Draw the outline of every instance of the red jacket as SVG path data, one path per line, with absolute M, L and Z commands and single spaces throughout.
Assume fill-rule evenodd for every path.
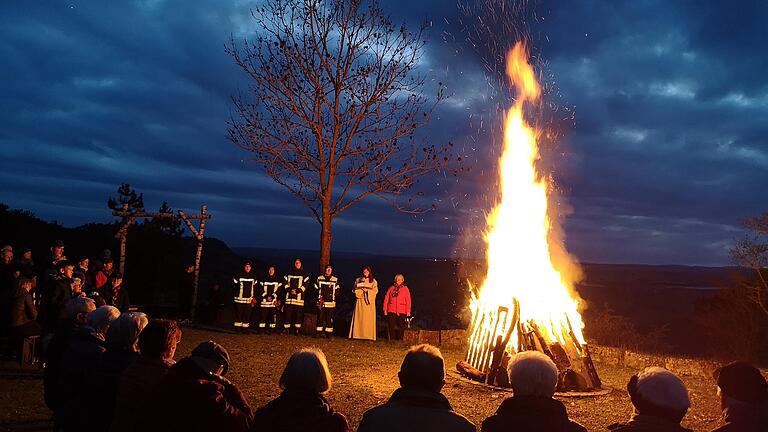
M 409 290 L 407 286 L 403 285 L 398 287 L 390 286 L 384 298 L 384 314 L 386 315 L 389 313 L 409 315 L 411 314 L 411 299 Z

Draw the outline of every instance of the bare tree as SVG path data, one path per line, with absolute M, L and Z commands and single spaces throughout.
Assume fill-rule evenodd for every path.
M 334 217 L 370 195 L 390 199 L 401 210 L 420 212 L 428 209 L 418 197 L 402 198 L 407 191 L 411 191 L 418 178 L 446 169 L 460 158 L 454 158 L 451 144 L 435 146 L 415 138 L 414 133 L 430 121 L 434 107 L 444 99 L 443 86 L 438 84 L 434 96 L 425 95 L 425 78 L 414 71 L 422 60 L 426 24 L 411 32 L 404 24 L 395 25 L 374 0 L 269 0 L 251 12 L 259 30 L 254 38 L 238 42 L 233 38 L 225 50 L 251 79 L 248 94 L 233 97 L 234 114 L 227 132 L 233 143 L 253 153 L 252 159 L 275 181 L 286 188 L 308 208 L 321 226 L 321 266 L 329 262 L 332 236 L 331 228 Z
M 768 212 L 763 215 L 745 220 L 744 224 L 751 232 L 738 242 L 730 251 L 731 256 L 736 263 L 754 270 L 756 275 L 756 279 L 746 285 L 748 287 L 746 294 L 751 301 L 768 317 L 768 277 L 766 274 L 766 267 L 768 267 Z

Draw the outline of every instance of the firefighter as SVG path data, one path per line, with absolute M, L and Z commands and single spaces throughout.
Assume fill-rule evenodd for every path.
M 259 322 L 259 332 L 264 331 L 269 335 L 276 327 L 276 319 L 277 311 L 280 306 L 279 294 L 282 286 L 282 282 L 278 275 L 274 264 L 268 267 L 267 275 L 259 282 L 260 288 L 259 296 L 260 301 Z
M 319 314 L 316 328 L 317 336 L 325 336 L 331 339 L 333 331 L 333 322 L 336 303 L 336 298 L 339 287 L 337 277 L 333 275 L 332 266 L 329 264 L 325 266 L 324 274 L 318 277 L 315 286 L 317 293 Z
M 254 273 L 250 261 L 246 261 L 244 265 L 244 271 L 234 278 L 235 290 L 235 295 L 234 299 L 235 305 L 235 318 L 234 325 L 235 329 L 245 333 L 249 331 L 251 315 L 251 311 L 255 304 L 255 297 L 257 280 Z
M 303 268 L 301 259 L 296 259 L 294 263 L 294 268 L 285 277 L 285 281 L 284 290 L 285 294 L 284 299 L 284 332 L 291 332 L 295 335 L 298 335 L 302 325 L 303 317 L 304 299 L 306 290 L 306 286 L 309 282 L 309 278 Z

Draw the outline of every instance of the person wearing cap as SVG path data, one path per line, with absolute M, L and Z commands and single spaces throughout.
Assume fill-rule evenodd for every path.
M 252 432 L 268 432 L 272 431 L 299 432 L 303 431 L 326 432 L 345 432 L 350 429 L 346 417 L 332 408 L 325 396 L 331 389 L 332 379 L 324 352 L 315 348 L 305 348 L 293 353 L 279 379 L 279 385 L 282 390 L 282 394 L 255 412 L 253 421 Z
M 176 431 L 192 432 L 199 431 L 213 431 L 244 432 L 250 429 L 253 417 L 251 408 L 239 388 L 222 376 L 229 370 L 230 358 L 228 352 L 216 342 L 206 341 L 198 345 L 189 356 L 182 359 L 172 366 L 155 388 L 146 405 L 146 411 L 137 416 L 137 430 L 165 432 Z
M 713 375 L 718 387 L 718 395 L 720 399 L 723 415 L 724 425 L 714 430 L 713 432 L 749 432 L 768 431 L 768 384 L 765 378 L 758 369 L 746 362 L 737 361 L 716 369 Z
M 57 332 L 55 332 L 44 353 L 45 363 L 43 378 L 44 402 L 54 413 L 54 426 L 60 426 L 62 413 L 61 409 L 60 382 L 63 356 L 70 343 L 75 332 L 87 323 L 88 314 L 96 310 L 96 305 L 92 299 L 84 297 L 78 297 L 67 302 L 62 313 Z
M 629 422 L 609 425 L 608 430 L 619 432 L 690 432 L 690 429 L 683 428 L 680 424 L 690 406 L 690 401 L 687 388 L 679 377 L 670 371 L 659 367 L 647 367 L 629 379 L 627 388 L 634 410 Z
M 546 355 L 537 351 L 524 351 L 517 354 L 510 359 L 507 369 L 510 384 L 515 395 L 504 400 L 494 415 L 486 419 L 482 424 L 481 430 L 485 432 L 492 432 L 512 430 L 523 432 L 532 431 L 586 432 L 586 428 L 574 421 L 569 419 L 565 406 L 559 401 L 553 398 L 558 381 L 558 369 L 552 360 Z
M 235 307 L 235 316 L 234 325 L 235 329 L 247 334 L 250 325 L 252 309 L 255 305 L 256 297 L 257 280 L 255 274 L 252 270 L 251 262 L 247 260 L 244 264 L 244 270 L 233 279 L 235 286 L 235 295 L 234 299 Z
M 445 382 L 445 365 L 440 349 L 427 344 L 410 347 L 403 360 L 398 375 L 400 386 L 383 405 L 372 408 L 365 412 L 357 432 L 411 432 L 432 431 L 455 432 L 476 432 L 476 426 L 467 419 L 454 411 L 448 400 L 441 392 Z
M 64 253 L 65 251 L 65 243 L 61 240 L 56 240 L 50 248 L 51 252 L 51 264 L 55 269 L 59 261 L 68 260 Z
M 110 276 L 110 280 L 102 291 L 102 295 L 107 305 L 113 306 L 119 309 L 123 313 L 129 311 L 130 303 L 128 292 L 123 283 L 123 275 L 119 272 L 115 272 Z

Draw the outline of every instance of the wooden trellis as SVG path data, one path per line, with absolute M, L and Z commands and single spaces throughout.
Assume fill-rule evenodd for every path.
M 121 210 L 116 210 L 111 213 L 115 216 L 124 218 L 123 224 L 116 234 L 115 237 L 120 239 L 120 249 L 119 272 L 124 273 L 126 250 L 126 241 L 128 228 L 139 218 L 180 219 L 184 222 L 197 242 L 194 270 L 193 294 L 190 315 L 194 321 L 195 315 L 195 306 L 197 302 L 200 263 L 204 238 L 204 234 L 207 220 L 213 217 L 207 211 L 207 205 L 202 205 L 199 214 L 194 214 L 188 215 L 181 210 L 177 210 L 177 214 L 171 213 L 149 213 L 142 210 L 131 212 L 128 209 L 128 204 L 124 204 Z M 195 227 L 192 220 L 200 220 L 199 227 Z

